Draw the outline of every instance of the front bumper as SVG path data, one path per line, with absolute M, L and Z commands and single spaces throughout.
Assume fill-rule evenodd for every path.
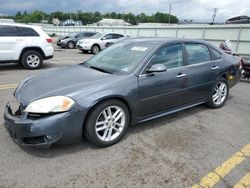
M 65 42 L 57 41 L 57 46 L 64 47 L 68 46 L 67 45 L 67 43 Z
M 20 115 L 21 116 L 14 115 L 10 106 L 8 102 L 5 108 L 4 117 L 4 123 L 5 127 L 13 139 L 18 145 L 23 146 L 30 146 L 34 147 L 47 148 L 54 144 L 66 144 L 75 142 L 81 140 L 82 136 L 83 117 L 81 113 L 77 111 L 70 111 L 51 115 L 41 116 L 30 116 L 28 113 Z
M 93 45 L 86 44 L 80 43 L 82 44 L 78 44 L 77 43 L 76 48 L 80 50 L 90 51 L 92 46 Z

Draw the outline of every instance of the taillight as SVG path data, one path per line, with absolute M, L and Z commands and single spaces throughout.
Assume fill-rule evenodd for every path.
M 46 39 L 48 43 L 52 43 L 53 42 L 52 38 L 48 38 Z

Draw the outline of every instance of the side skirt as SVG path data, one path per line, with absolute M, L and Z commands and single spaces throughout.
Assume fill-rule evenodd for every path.
M 138 119 L 137 123 L 140 123 L 155 119 L 161 117 L 171 114 L 181 111 L 186 109 L 191 108 L 198 105 L 206 103 L 206 101 L 202 101 L 202 102 L 195 103 L 193 104 L 180 107 L 175 108 L 170 110 L 161 112 L 156 114 L 154 114 L 150 116 L 145 116 L 141 118 Z

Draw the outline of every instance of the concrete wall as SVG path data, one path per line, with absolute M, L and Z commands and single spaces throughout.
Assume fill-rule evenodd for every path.
M 109 32 L 116 32 L 125 34 L 131 36 L 156 37 L 177 37 L 182 38 L 203 39 L 210 42 L 217 46 L 221 43 L 219 42 L 226 40 L 230 40 L 232 44 L 232 48 L 235 52 L 247 57 L 250 57 L 250 24 L 242 24 L 240 25 L 178 25 L 170 26 L 150 27 L 134 26 L 120 27 L 90 26 L 62 26 L 42 25 L 43 29 L 48 33 L 55 33 L 60 36 L 75 32 L 84 31 Z

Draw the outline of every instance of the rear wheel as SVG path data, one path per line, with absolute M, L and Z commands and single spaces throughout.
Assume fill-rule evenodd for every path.
M 100 47 L 97 45 L 93 45 L 91 49 L 91 52 L 94 54 L 98 54 L 100 51 Z
M 75 48 L 75 43 L 73 41 L 69 41 L 67 44 L 67 48 L 71 49 Z
M 227 99 L 229 93 L 229 89 L 227 81 L 225 78 L 221 78 L 219 79 L 218 79 L 213 89 L 213 91 L 207 104 L 211 107 L 213 108 L 217 108 L 222 107 L 225 103 Z
M 31 50 L 27 51 L 23 54 L 21 58 L 21 62 L 24 68 L 29 69 L 39 69 L 41 66 L 43 62 L 43 58 L 41 54 L 38 52 L 34 50 Z
M 118 100 L 110 100 L 103 102 L 93 109 L 88 117 L 84 130 L 84 134 L 88 141 L 94 145 L 100 147 L 105 147 L 110 146 L 118 142 L 122 137 L 124 135 L 129 124 L 129 112 L 125 104 Z

